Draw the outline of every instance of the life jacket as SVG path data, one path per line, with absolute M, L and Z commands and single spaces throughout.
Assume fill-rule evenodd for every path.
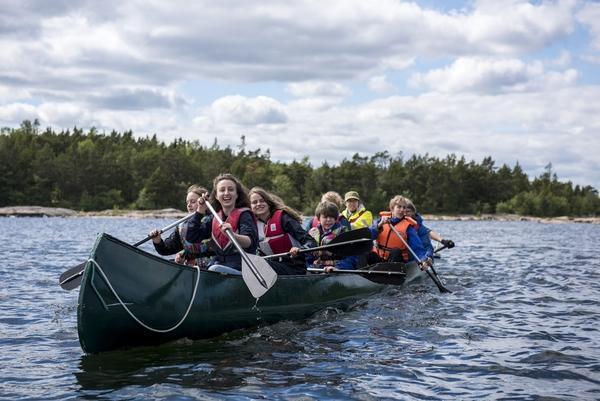
M 220 230 L 220 226 L 216 218 L 213 218 L 211 228 L 211 235 L 212 243 L 215 248 L 215 251 L 220 254 L 233 253 L 236 251 L 228 236 Z M 251 209 L 243 207 L 244 208 L 234 208 L 225 220 L 222 209 L 218 213 L 222 221 L 230 224 L 233 232 L 237 232 L 241 214 Z
M 266 255 L 285 253 L 289 251 L 294 246 L 300 247 L 300 243 L 288 233 L 283 230 L 282 221 L 283 210 L 277 209 L 271 216 L 266 223 L 258 224 L 264 234 L 264 238 L 259 242 L 259 246 L 262 252 Z
M 403 262 L 408 262 L 410 257 L 408 249 L 406 245 L 396 234 L 391 228 L 389 224 L 384 224 L 381 231 L 378 234 L 375 245 L 373 248 L 373 252 L 377 253 L 382 260 L 388 260 L 390 256 L 390 252 L 394 249 L 400 249 Z M 406 242 L 408 242 L 407 229 L 412 226 L 414 229 L 417 224 L 415 220 L 405 215 L 399 222 L 397 222 L 394 226 Z
M 337 222 L 331 229 L 327 231 L 323 231 L 322 227 L 319 225 L 310 229 L 308 233 L 316 240 L 317 246 L 326 245 L 332 241 L 336 237 L 341 233 L 347 231 L 347 227 L 343 226 Z M 319 251 L 319 257 L 323 260 L 328 260 L 333 259 L 333 253 L 326 251 Z
M 363 209 L 358 211 L 353 214 L 349 214 L 351 213 L 346 209 L 345 211 L 346 213 L 342 212 L 351 224 L 357 221 L 366 211 L 366 209 Z
M 361 205 L 361 208 L 356 211 L 352 213 L 347 209 L 343 210 L 341 214 L 343 216 L 347 219 L 350 224 L 352 229 L 355 229 L 363 227 L 370 227 L 373 221 L 372 215 L 365 207 Z
M 417 213 L 414 218 L 407 217 L 411 219 L 415 222 L 415 224 L 414 228 L 417 232 L 420 227 L 423 220 Z M 391 211 L 383 211 L 379 212 L 380 217 L 384 217 L 385 216 L 391 218 L 392 214 Z
M 186 240 L 186 236 L 188 227 L 188 223 L 187 221 L 178 225 L 178 229 L 186 260 L 184 264 L 193 266 L 197 265 L 201 266 L 207 263 L 208 246 L 208 242 L 211 240 L 204 240 L 200 242 L 193 243 Z
M 188 227 L 187 221 L 178 226 L 178 229 L 183 249 L 187 252 L 191 254 L 200 254 L 202 250 L 202 242 L 193 243 L 186 240 L 186 236 Z

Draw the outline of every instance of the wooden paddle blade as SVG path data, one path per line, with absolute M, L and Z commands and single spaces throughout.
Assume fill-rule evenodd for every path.
M 59 278 L 59 285 L 65 290 L 71 290 L 76 288 L 80 285 L 87 262 L 84 262 L 62 273 Z
M 246 253 L 242 258 L 242 276 L 244 281 L 254 298 L 259 298 L 273 286 L 277 279 L 277 274 L 269 264 L 261 256 Z

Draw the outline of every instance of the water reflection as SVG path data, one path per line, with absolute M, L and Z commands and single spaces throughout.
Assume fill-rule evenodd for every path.
M 205 388 L 215 390 L 224 390 L 237 388 L 251 384 L 266 384 L 277 387 L 309 382 L 311 377 L 301 373 L 304 361 L 293 356 L 309 352 L 313 354 L 327 354 L 332 352 L 332 344 L 336 343 L 330 338 L 325 343 L 327 348 L 321 348 L 313 344 L 310 350 L 306 349 L 306 345 L 297 334 L 309 329 L 314 329 L 308 320 L 303 322 L 284 322 L 251 330 L 240 330 L 212 339 L 192 341 L 185 339 L 159 346 L 149 347 L 142 347 L 93 355 L 83 355 L 80 360 L 79 371 L 75 373 L 75 377 L 83 390 L 115 389 L 127 386 L 150 386 L 161 383 L 172 383 L 182 387 Z M 328 310 L 318 316 L 323 317 L 334 315 L 339 312 Z

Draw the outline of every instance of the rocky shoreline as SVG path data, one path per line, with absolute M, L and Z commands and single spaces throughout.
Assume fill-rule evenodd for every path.
M 154 210 L 121 210 L 117 209 L 100 211 L 88 212 L 76 211 L 71 209 L 33 206 L 11 206 L 11 207 L 0 207 L 0 217 L 109 217 L 132 218 L 165 218 L 178 219 L 185 216 L 186 212 L 173 208 Z M 600 217 L 578 217 L 564 216 L 548 218 L 510 214 L 450 215 L 433 215 L 427 214 L 422 217 L 427 221 L 531 221 L 535 222 L 559 224 L 564 223 L 577 223 L 600 224 Z
M 568 216 L 546 217 L 526 216 L 514 214 L 482 214 L 480 215 L 422 215 L 425 221 L 430 221 L 434 220 L 438 221 L 442 220 L 459 221 L 505 221 L 509 222 L 520 221 L 525 221 L 556 224 L 573 223 L 600 224 L 600 217 L 586 217 Z
M 38 206 L 12 206 L 10 207 L 0 207 L 0 217 L 111 217 L 134 218 L 171 218 L 178 219 L 185 216 L 186 212 L 176 209 L 171 208 L 155 210 L 127 210 L 113 209 L 101 211 L 86 212 L 63 208 L 42 207 Z

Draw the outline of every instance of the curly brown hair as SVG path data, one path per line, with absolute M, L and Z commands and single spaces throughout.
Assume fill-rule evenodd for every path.
M 236 208 L 245 207 L 249 208 L 250 205 L 247 188 L 243 185 L 239 179 L 233 175 L 229 173 L 223 173 L 215 177 L 213 181 L 213 187 L 209 199 L 209 201 L 216 211 L 222 210 L 222 204 L 217 200 L 216 193 L 216 189 L 219 182 L 225 180 L 229 180 L 234 182 L 236 189 L 237 197 L 235 205 Z

